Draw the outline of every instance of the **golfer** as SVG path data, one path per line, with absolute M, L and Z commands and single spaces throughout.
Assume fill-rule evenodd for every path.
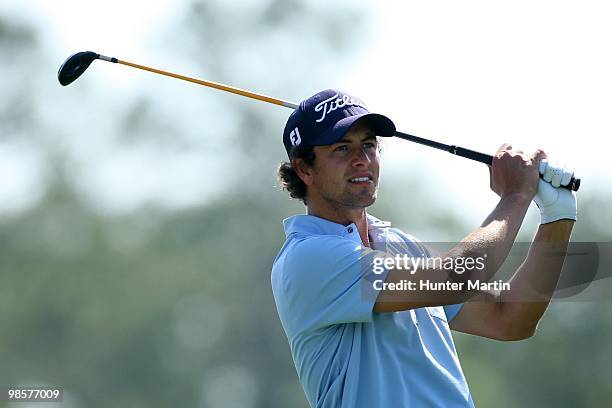
M 286 240 L 274 262 L 271 279 L 277 310 L 288 340 L 300 382 L 312 407 L 381 408 L 414 407 L 470 407 L 474 404 L 454 346 L 450 329 L 498 340 L 520 340 L 532 336 L 549 303 L 559 277 L 577 210 L 575 194 L 559 186 L 567 183 L 573 173 L 548 164 L 543 150 L 528 155 L 505 143 L 497 152 L 490 167 L 490 187 L 500 197 L 497 205 L 480 225 L 447 253 L 437 254 L 414 237 L 369 214 L 366 209 L 376 201 L 380 166 L 379 137 L 393 136 L 396 128 L 390 118 L 369 112 L 360 99 L 336 90 L 325 90 L 303 101 L 288 119 L 282 140 L 290 160 L 279 167 L 279 178 L 290 196 L 304 202 L 308 214 L 292 216 L 284 221 Z M 506 283 L 491 285 L 491 280 L 506 258 L 532 201 L 536 201 L 541 213 L 541 222 L 526 259 Z M 438 258 L 445 263 L 424 262 Z M 404 211 L 411 211 L 408 199 Z M 407 198 L 415 192 L 405 191 Z M 406 264 L 406 256 L 414 261 Z

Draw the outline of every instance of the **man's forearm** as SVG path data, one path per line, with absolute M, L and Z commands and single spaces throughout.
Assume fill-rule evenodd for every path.
M 431 269 L 418 269 L 413 273 L 398 269 L 392 269 L 387 276 L 385 283 L 395 285 L 405 282 L 412 282 L 419 289 L 421 281 L 425 279 L 432 283 L 452 283 L 459 284 L 461 289 L 455 290 L 446 290 L 445 286 L 440 289 L 421 289 L 406 291 L 383 290 L 379 293 L 374 311 L 395 311 L 421 307 L 431 305 L 439 305 L 461 303 L 472 297 L 474 293 L 468 289 L 468 281 L 480 280 L 489 281 L 507 257 L 521 225 L 530 202 L 530 197 L 519 194 L 514 194 L 502 198 L 494 210 L 485 220 L 480 227 L 467 236 L 463 240 L 444 256 L 444 258 L 454 258 L 474 259 L 486 256 L 483 270 L 474 268 L 459 274 L 454 271 L 435 267 Z
M 509 321 L 520 322 L 534 329 L 548 306 L 558 282 L 565 258 L 572 229 L 575 222 L 571 220 L 561 220 L 547 224 L 540 225 L 525 260 L 510 280 L 510 291 L 501 291 L 500 296 L 503 317 Z
M 465 280 L 476 280 L 487 281 L 491 279 L 506 259 L 519 230 L 531 201 L 529 197 L 519 194 L 515 194 L 501 198 L 495 209 L 485 220 L 480 227 L 464 238 L 454 249 L 449 252 L 448 257 L 458 257 L 471 258 L 486 257 L 485 267 L 481 270 L 475 269 L 461 277 Z

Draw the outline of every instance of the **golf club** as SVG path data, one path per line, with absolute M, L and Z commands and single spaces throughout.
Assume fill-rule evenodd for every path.
M 61 85 L 66 86 L 74 81 L 83 74 L 94 60 L 98 59 L 112 63 L 116 63 L 186 81 L 228 92 L 292 109 L 296 109 L 298 105 L 294 103 L 251 92 L 234 87 L 214 82 L 202 80 L 129 62 L 106 56 L 90 51 L 74 53 L 62 64 L 58 72 L 58 79 Z M 492 164 L 493 156 L 454 145 L 449 145 L 397 131 L 394 135 L 399 138 L 449 152 L 455 155 L 463 157 L 483 163 L 488 165 Z M 578 192 L 580 185 L 580 179 L 572 176 L 568 185 L 562 187 Z

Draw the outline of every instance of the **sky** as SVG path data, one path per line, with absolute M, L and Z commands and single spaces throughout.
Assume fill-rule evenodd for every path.
M 372 110 L 387 114 L 401 131 L 491 154 L 505 141 L 529 153 L 541 147 L 550 154 L 551 160 L 570 165 L 583 180 L 581 192 L 592 194 L 611 189 L 606 183 L 610 170 L 612 124 L 609 119 L 612 106 L 612 58 L 608 43 L 612 33 L 609 17 L 612 6 L 603 1 L 454 1 L 391 1 L 365 3 L 370 20 L 369 38 L 355 46 L 358 51 L 349 69 L 329 85 L 321 78 L 321 88 L 337 87 L 359 96 Z M 157 61 L 160 49 L 153 49 L 161 34 L 159 28 L 184 12 L 187 2 L 163 0 L 140 2 L 119 1 L 89 2 L 69 0 L 3 0 L 0 11 L 35 22 L 52 55 L 58 57 L 58 65 L 71 52 L 90 49 L 135 61 Z M 386 142 L 383 173 L 419 178 L 441 202 L 454 199 L 457 210 L 476 220 L 495 204 L 496 197 L 488 188 L 488 171 L 484 165 L 401 140 Z M 31 157 L 13 155 L 24 159 L 5 160 L 0 166 L 0 174 L 24 174 L 24 181 L 5 186 L 4 194 L 13 194 L 15 204 L 21 195 L 35 201 L 36 164 Z M 155 180 L 142 183 L 141 199 L 165 193 L 163 188 L 155 188 Z M 186 157 L 183 167 L 171 170 L 188 174 L 198 168 L 196 157 Z M 134 162 L 125 156 L 122 166 L 138 167 L 143 174 L 147 172 L 147 162 Z M 98 174 L 103 185 L 120 171 L 115 165 L 106 172 Z M 231 3 L 237 7 L 258 7 L 258 0 L 241 0 Z M 286 95 L 271 95 L 295 101 L 301 97 L 288 90 Z M 104 81 L 107 70 L 87 81 Z M 113 81 L 113 87 L 129 88 L 132 84 Z M 128 187 L 119 185 L 115 196 L 122 196 Z M 133 201 L 125 205 L 130 208 L 138 204 L 137 192 Z M 4 146 L 0 150 L 3 157 L 12 148 Z M 183 72 L 190 73 L 189 61 L 185 61 Z M 184 191 L 185 203 L 189 203 L 189 191 Z M 390 188 L 403 189 L 400 182 Z
M 612 108 L 612 55 L 608 52 L 612 29 L 609 23 L 612 5 L 603 1 L 510 1 L 457 1 L 391 1 L 375 9 L 379 34 L 362 54 L 363 66 L 355 71 L 350 86 L 394 119 L 399 129 L 412 134 L 492 154 L 506 141 L 528 153 L 540 148 L 549 153 L 550 159 L 571 166 L 583 180 L 580 193 L 597 195 L 601 190 L 611 191 L 607 179 L 611 172 L 610 161 L 607 156 L 612 148 L 612 124 L 609 119 Z M 423 169 L 422 177 L 439 186 L 440 199 L 459 196 L 467 213 L 480 214 L 493 206 L 497 197 L 488 190 L 488 171 L 479 164 L 397 140 L 388 151 L 392 162 L 417 161 Z M 472 189 L 465 186 L 468 180 L 478 186 Z

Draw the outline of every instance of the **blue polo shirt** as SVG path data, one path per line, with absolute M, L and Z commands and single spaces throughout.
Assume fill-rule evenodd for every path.
M 372 273 L 373 259 L 383 251 L 392 256 L 405 253 L 411 256 L 429 256 L 428 250 L 413 237 L 368 214 L 368 232 L 373 249 L 363 245 L 355 224 L 344 226 L 312 215 L 297 215 L 283 221 L 287 239 L 274 262 L 271 278 L 273 292 L 279 316 L 286 334 L 299 378 L 311 407 L 347 408 L 452 407 L 474 407 L 456 352 L 448 324 L 458 312 L 462 305 L 423 308 L 391 313 L 373 313 L 376 295 L 371 283 L 373 279 L 385 279 L 387 271 L 379 275 Z

